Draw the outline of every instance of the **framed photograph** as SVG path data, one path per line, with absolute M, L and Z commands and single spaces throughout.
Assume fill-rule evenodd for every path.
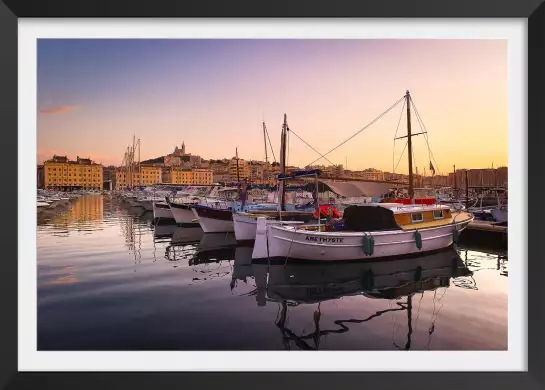
M 206 2 L 119 3 L 3 0 L 0 6 L 0 87 L 5 169 L 4 210 L 7 222 L 0 237 L 8 254 L 0 264 L 1 317 L 0 326 L 0 389 L 204 386 L 330 386 L 337 388 L 408 385 L 420 388 L 430 378 L 448 387 L 544 388 L 540 277 L 544 271 L 536 243 L 542 212 L 538 202 L 542 172 L 543 87 L 545 6 L 539 1 L 501 2 L 463 2 L 451 7 L 431 1 L 374 3 L 280 2 L 275 4 Z

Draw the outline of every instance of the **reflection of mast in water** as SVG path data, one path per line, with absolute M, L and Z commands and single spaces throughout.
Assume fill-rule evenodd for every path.
M 136 220 L 130 216 L 126 216 L 119 219 L 120 223 L 120 227 L 123 234 L 125 238 L 125 244 L 129 251 L 133 251 L 134 259 L 135 263 L 141 262 L 142 231 L 142 227 L 140 223 Z
M 283 345 L 289 350 L 291 340 L 301 349 L 319 349 L 320 338 L 328 334 L 340 334 L 350 331 L 349 325 L 365 323 L 384 314 L 399 311 L 407 311 L 407 336 L 404 345 L 393 344 L 399 349 L 411 350 L 413 341 L 413 297 L 417 292 L 423 295 L 425 291 L 434 291 L 434 308 L 428 333 L 428 348 L 435 329 L 437 318 L 442 305 L 437 310 L 435 306 L 438 288 L 445 289 L 439 301 L 444 297 L 451 279 L 467 275 L 471 273 L 463 264 L 458 254 L 454 251 L 448 251 L 437 254 L 425 255 L 418 258 L 381 263 L 340 264 L 333 267 L 318 265 L 291 266 L 254 265 L 256 288 L 250 295 L 255 295 L 259 306 L 265 306 L 268 300 L 280 303 L 280 314 L 275 323 L 281 332 Z M 332 321 L 339 328 L 333 329 L 320 329 L 321 309 L 321 302 L 350 295 L 362 295 L 369 298 L 393 300 L 406 297 L 406 302 L 396 302 L 395 307 L 378 311 L 364 319 L 349 319 Z M 308 334 L 296 335 L 287 325 L 289 307 L 313 303 L 319 305 L 313 315 L 314 330 Z M 313 347 L 309 341 L 313 341 Z

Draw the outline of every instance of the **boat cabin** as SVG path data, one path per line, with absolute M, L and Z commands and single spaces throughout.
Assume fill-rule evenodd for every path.
M 364 205 L 350 206 L 345 209 L 343 216 L 344 228 L 349 230 L 358 231 L 400 230 L 413 230 L 434 227 L 452 223 L 455 217 L 448 206 L 442 205 L 401 205 L 397 203 L 378 203 Z

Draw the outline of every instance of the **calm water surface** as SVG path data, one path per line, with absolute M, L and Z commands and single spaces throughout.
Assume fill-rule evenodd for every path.
M 508 265 L 506 256 L 460 248 L 412 259 L 376 262 L 333 264 L 251 264 L 251 248 L 236 246 L 233 236 L 224 234 L 203 235 L 200 229 L 153 225 L 153 216 L 104 196 L 95 195 L 82 197 L 65 210 L 38 216 L 38 349 L 43 350 L 282 350 L 286 349 L 355 350 L 507 350 Z

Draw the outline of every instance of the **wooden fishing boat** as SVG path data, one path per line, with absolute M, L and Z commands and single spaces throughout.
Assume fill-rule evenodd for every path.
M 413 204 L 385 203 L 372 203 L 350 206 L 344 210 L 343 219 L 326 231 L 322 225 L 289 226 L 279 221 L 269 221 L 262 217 L 258 217 L 255 244 L 252 256 L 253 260 L 279 258 L 318 261 L 343 261 L 408 256 L 448 248 L 458 240 L 458 236 L 474 218 L 471 213 L 463 211 L 453 211 L 449 206 L 433 204 L 414 204 L 414 196 L 411 137 L 418 134 L 411 134 L 410 113 L 411 101 L 409 91 L 405 95 L 407 110 L 407 128 L 409 167 L 409 197 Z M 279 180 L 286 179 L 279 174 Z M 357 183 L 350 183 L 355 189 Z M 342 183 L 335 183 L 336 187 Z
M 398 257 L 443 249 L 450 246 L 457 240 L 459 235 L 473 219 L 472 214 L 465 212 L 452 212 L 448 206 L 440 205 L 406 205 L 377 203 L 349 207 L 345 209 L 342 221 L 343 229 L 323 231 L 317 225 L 291 226 L 280 223 L 275 224 L 258 217 L 256 239 L 252 259 L 273 258 L 334 261 L 370 259 L 388 257 Z

